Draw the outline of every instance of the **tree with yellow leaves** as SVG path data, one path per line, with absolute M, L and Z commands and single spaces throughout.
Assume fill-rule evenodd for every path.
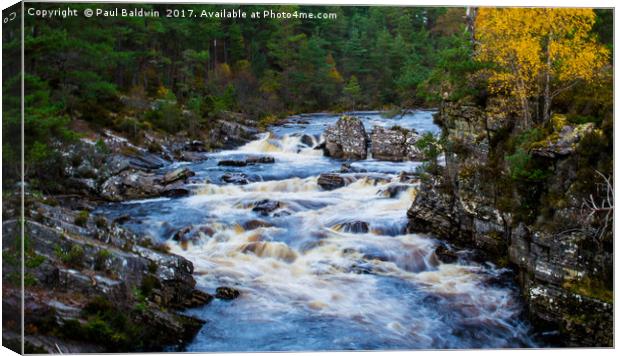
M 598 43 L 590 33 L 595 21 L 595 12 L 591 9 L 549 8 L 482 8 L 477 11 L 476 22 L 477 59 L 494 65 L 490 71 L 489 86 L 491 92 L 507 92 L 518 100 L 522 108 L 526 126 L 530 125 L 531 116 L 529 104 L 531 99 L 544 99 L 542 114 L 544 123 L 550 118 L 552 101 L 556 96 L 583 81 L 591 81 L 595 79 L 600 70 L 608 61 L 609 51 Z

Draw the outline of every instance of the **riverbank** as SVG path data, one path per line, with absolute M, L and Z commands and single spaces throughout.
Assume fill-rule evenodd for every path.
M 186 186 L 193 172 L 169 168 L 174 160 L 201 161 L 206 152 L 216 147 L 226 147 L 242 144 L 259 131 L 255 128 L 234 122 L 220 122 L 210 130 L 206 141 L 197 140 L 184 133 L 168 136 L 156 131 L 142 131 L 140 138 L 90 126 L 76 119 L 71 125 L 80 138 L 68 145 L 56 146 L 55 166 L 45 173 L 57 177 L 52 180 L 41 182 L 29 182 L 25 189 L 25 229 L 22 234 L 19 217 L 20 195 L 4 192 L 3 217 L 3 344 L 20 353 L 21 313 L 22 300 L 20 284 L 21 236 L 25 236 L 24 313 L 25 353 L 72 353 L 181 350 L 204 325 L 206 321 L 181 314 L 184 309 L 208 304 L 214 297 L 226 299 L 225 290 L 211 295 L 196 288 L 193 264 L 183 257 L 170 253 L 169 247 L 147 235 L 133 233 L 122 225 L 129 217 L 110 219 L 94 212 L 97 207 L 111 201 L 123 202 L 131 199 L 184 196 L 190 193 Z

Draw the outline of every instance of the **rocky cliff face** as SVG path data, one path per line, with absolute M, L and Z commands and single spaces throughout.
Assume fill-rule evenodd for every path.
M 587 219 L 583 212 L 584 200 L 583 186 L 588 183 L 584 177 L 584 165 L 597 166 L 597 162 L 588 162 L 580 151 L 586 149 L 599 132 L 591 124 L 571 125 L 559 120 L 549 132 L 532 145 L 527 157 L 529 166 L 540 167 L 524 173 L 515 169 L 518 154 L 506 160 L 508 144 L 538 132 L 524 132 L 513 124 L 518 121 L 511 117 L 513 110 L 506 102 L 494 98 L 484 107 L 448 104 L 441 109 L 436 118 L 446 140 L 446 164 L 441 175 L 426 178 L 408 212 L 410 232 L 429 232 L 459 248 L 474 249 L 481 259 L 514 268 L 533 324 L 543 340 L 570 346 L 613 346 L 613 251 L 610 232 L 601 233 L 601 228 Z

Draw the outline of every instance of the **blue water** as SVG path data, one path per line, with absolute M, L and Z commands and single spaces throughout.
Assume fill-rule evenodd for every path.
M 171 167 L 183 165 L 197 172 L 191 184 L 192 195 L 181 198 L 162 198 L 113 204 L 104 207 L 99 211 L 111 217 L 127 214 L 133 217 L 125 226 L 168 244 L 172 251 L 194 262 L 197 286 L 211 294 L 218 286 L 230 286 L 239 289 L 242 296 L 232 301 L 214 300 L 210 305 L 186 311 L 207 322 L 186 351 L 287 351 L 518 347 L 533 346 L 527 324 L 521 320 L 522 307 L 516 290 L 504 275 L 507 271 L 487 265 L 479 265 L 464 258 L 453 264 L 441 263 L 433 253 L 439 242 L 429 236 L 405 233 L 407 209 L 414 200 L 417 181 L 399 181 L 399 172 L 414 172 L 421 162 L 387 162 L 371 159 L 349 163 L 354 167 L 366 169 L 369 173 L 345 175 L 352 183 L 332 191 L 322 190 L 317 183 L 318 174 L 339 170 L 343 162 L 326 157 L 312 147 L 320 144 L 322 132 L 339 117 L 326 114 L 294 116 L 283 125 L 271 128 L 255 140 L 235 150 L 206 154 L 207 161 L 198 163 L 176 162 Z M 416 111 L 397 120 L 384 118 L 375 113 L 359 113 L 368 132 L 375 126 L 397 126 L 438 134 L 439 128 L 432 123 L 432 111 Z M 252 156 L 275 157 L 275 164 L 261 164 L 244 167 L 225 167 L 216 165 L 222 159 L 243 159 Z M 253 181 L 246 185 L 225 184 L 220 178 L 226 173 L 244 173 Z M 262 200 L 278 202 L 277 209 L 264 213 L 252 209 Z M 172 241 L 171 237 L 184 226 L 191 229 L 182 242 Z M 384 191 L 400 186 L 399 193 L 391 197 Z M 353 224 L 364 225 L 365 229 L 355 232 L 350 229 Z M 312 137 L 312 144 L 303 143 L 302 134 Z M 489 281 L 498 278 L 507 280 L 500 286 Z

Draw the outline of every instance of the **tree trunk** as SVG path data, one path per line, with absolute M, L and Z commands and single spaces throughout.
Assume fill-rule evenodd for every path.
M 551 103 L 550 83 L 551 59 L 550 49 L 551 35 L 547 41 L 546 56 L 547 56 L 546 61 L 545 81 L 544 96 L 543 118 L 543 122 L 546 123 L 550 119 Z

